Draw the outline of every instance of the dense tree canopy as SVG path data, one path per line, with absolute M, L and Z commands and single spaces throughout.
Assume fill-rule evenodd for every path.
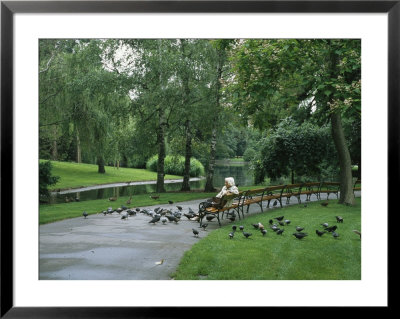
M 183 190 L 189 190 L 190 162 L 193 156 L 200 160 L 206 169 L 206 190 L 213 190 L 212 181 L 215 159 L 242 156 L 255 163 L 258 182 L 266 176 L 271 177 L 324 174 L 324 166 L 340 167 L 340 178 L 344 203 L 352 204 L 349 188 L 352 163 L 361 167 L 360 137 L 361 109 L 361 48 L 359 40 L 341 39 L 330 40 L 262 39 L 229 40 L 185 39 L 126 39 L 56 40 L 39 40 L 39 64 L 40 158 L 80 161 L 98 164 L 99 172 L 104 172 L 104 164 L 112 164 L 143 168 L 150 157 L 157 155 L 157 191 L 164 192 L 164 160 L 167 155 L 177 155 L 185 157 Z

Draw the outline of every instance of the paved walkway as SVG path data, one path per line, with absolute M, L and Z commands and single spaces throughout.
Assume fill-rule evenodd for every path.
M 178 224 L 173 222 L 150 224 L 151 217 L 140 213 L 123 221 L 118 213 L 105 216 L 101 214 L 90 215 L 86 220 L 82 217 L 65 220 L 40 226 L 40 246 L 39 279 L 48 280 L 170 280 L 170 274 L 175 271 L 185 251 L 189 250 L 193 244 L 205 237 L 214 229 L 220 228 L 216 219 L 209 223 L 206 231 L 201 229 L 198 222 L 192 221 L 183 216 Z M 177 204 L 183 207 L 183 212 L 188 212 L 190 206 L 197 213 L 199 203 L 205 200 L 195 200 Z M 259 205 L 251 205 L 249 215 L 260 213 Z M 176 206 L 174 204 L 160 206 L 168 209 L 176 210 Z M 193 236 L 192 228 L 199 229 L 199 238 Z M 220 224 L 225 225 L 231 223 L 228 219 L 223 219 Z M 264 212 L 268 210 L 280 209 L 279 205 L 275 208 L 264 209 Z M 293 198 L 290 204 L 297 204 L 297 199 Z M 154 209 L 160 205 L 145 208 Z M 312 196 L 312 200 L 316 200 L 316 196 Z M 331 199 L 337 198 L 331 195 Z

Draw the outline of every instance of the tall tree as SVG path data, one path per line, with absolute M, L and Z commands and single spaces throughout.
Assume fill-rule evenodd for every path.
M 238 44 L 233 58 L 234 68 L 237 74 L 232 85 L 236 103 L 244 114 L 248 115 L 258 127 L 274 127 L 274 113 L 278 119 L 290 115 L 297 116 L 307 110 L 309 117 L 321 122 L 330 121 L 332 129 L 332 138 L 335 144 L 340 167 L 340 176 L 341 190 L 340 203 L 351 205 L 355 202 L 352 190 L 351 161 L 342 125 L 342 116 L 352 116 L 360 112 L 360 71 L 361 67 L 360 58 L 360 41 L 356 40 L 246 40 Z M 274 112 L 270 115 L 269 111 L 273 105 Z
M 226 66 L 227 58 L 227 51 L 231 43 L 231 40 L 213 40 L 212 43 L 215 48 L 216 56 L 215 63 L 215 67 L 214 80 L 212 84 L 211 88 L 213 95 L 214 112 L 212 120 L 213 125 L 210 143 L 210 148 L 208 164 L 206 171 L 206 177 L 205 192 L 210 192 L 215 191 L 213 183 L 214 172 L 215 166 L 218 123 L 220 123 L 220 119 L 222 111 L 221 108 L 222 83 L 224 67 Z

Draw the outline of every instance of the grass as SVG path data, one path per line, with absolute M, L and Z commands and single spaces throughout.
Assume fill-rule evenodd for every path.
M 307 207 L 296 205 L 275 209 L 262 214 L 247 216 L 244 220 L 235 222 L 237 226 L 244 225 L 244 230 L 253 234 L 247 240 L 238 229 L 233 239 L 228 239 L 232 224 L 220 228 L 208 234 L 184 254 L 176 271 L 172 276 L 175 280 L 197 280 L 201 279 L 214 280 L 361 280 L 361 241 L 358 235 L 352 233 L 353 228 L 361 231 L 361 199 L 357 197 L 355 205 L 351 207 L 338 204 L 336 200 L 329 200 L 328 207 L 322 207 L 319 202 L 308 203 Z M 283 215 L 291 221 L 291 225 L 284 226 L 285 232 L 281 235 L 277 235 L 268 226 L 269 219 Z M 340 237 L 335 240 L 329 232 L 320 237 L 315 234 L 316 229 L 323 230 L 320 224 L 325 222 L 338 226 L 337 231 Z M 299 240 L 292 235 L 297 225 L 305 227 L 304 232 L 309 233 L 306 238 Z M 260 231 L 254 229 L 252 224 L 260 222 L 266 227 L 268 233 L 263 237 Z M 341 215 L 344 219 L 344 223 L 337 224 L 335 215 Z
M 111 166 L 105 166 L 106 174 L 99 174 L 97 171 L 99 166 L 91 164 L 67 162 L 51 161 L 53 167 L 52 170 L 52 175 L 56 176 L 60 176 L 59 182 L 48 189 L 53 190 L 77 188 L 95 185 L 121 182 L 142 181 L 157 180 L 157 173 L 144 169 L 125 168 L 121 167 L 118 169 Z M 166 175 L 164 179 L 181 179 L 181 176 L 171 175 Z

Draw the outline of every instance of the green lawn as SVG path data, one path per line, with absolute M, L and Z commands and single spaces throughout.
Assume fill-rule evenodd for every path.
M 122 182 L 157 180 L 157 173 L 142 169 L 124 168 L 120 167 L 119 169 L 109 166 L 105 166 L 106 174 L 100 174 L 97 172 L 98 166 L 91 164 L 67 162 L 51 161 L 53 167 L 52 170 L 52 175 L 56 176 L 60 176 L 58 183 L 49 189 L 53 190 L 75 188 L 103 184 Z M 180 179 L 183 177 L 174 175 L 166 175 L 164 179 Z
M 361 199 L 357 197 L 355 206 L 351 207 L 337 204 L 337 200 L 329 200 L 328 207 L 322 207 L 319 202 L 310 202 L 306 208 L 301 205 L 295 205 L 272 210 L 262 214 L 247 216 L 244 220 L 235 222 L 238 228 L 233 239 L 229 239 L 228 235 L 233 224 L 228 225 L 214 231 L 194 245 L 191 250 L 187 251 L 181 260 L 177 270 L 172 276 L 175 280 L 197 280 L 201 279 L 218 280 L 361 280 L 361 239 L 351 230 L 356 229 L 361 231 Z M 286 230 L 282 235 L 278 235 L 269 228 L 269 219 L 283 215 L 291 221 L 291 225 L 282 227 Z M 323 230 L 320 224 L 325 222 L 338 226 L 337 233 L 341 236 L 335 240 L 329 232 L 320 237 L 315 234 L 316 229 Z M 301 240 L 296 239 L 293 234 L 297 225 L 304 227 L 304 232 L 308 233 L 307 237 Z M 260 222 L 266 227 L 268 233 L 263 237 L 260 231 L 254 229 L 252 224 Z M 239 225 L 244 225 L 244 230 L 253 235 L 246 239 L 239 230 Z M 344 218 L 344 222 L 337 224 L 335 216 L 339 215 Z

